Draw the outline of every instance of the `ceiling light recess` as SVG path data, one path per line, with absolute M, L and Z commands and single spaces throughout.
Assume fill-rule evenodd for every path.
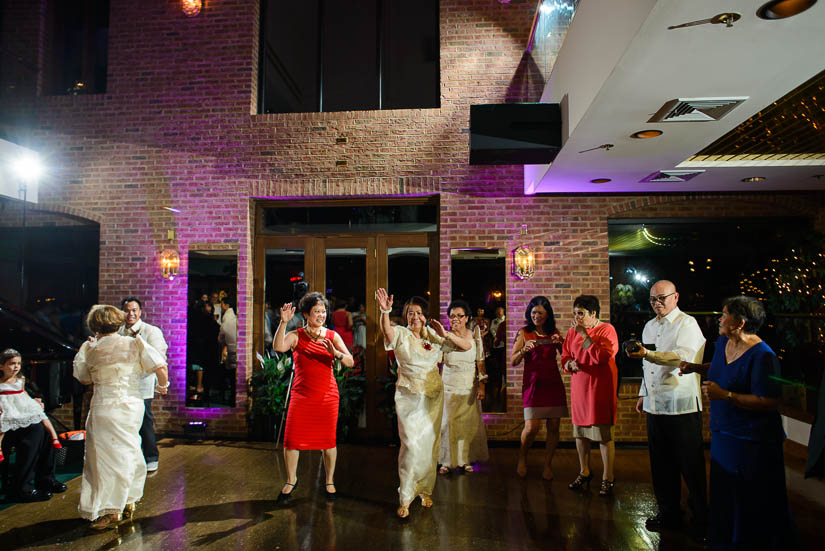
M 770 20 L 782 19 L 794 16 L 805 11 L 814 5 L 817 0 L 772 0 L 759 8 L 756 13 L 759 18 Z
M 634 133 L 629 136 L 635 139 L 648 139 L 658 137 L 662 135 L 663 131 L 655 129 L 649 129 L 645 130 L 641 130 Z
M 766 180 L 766 177 L 756 176 L 752 177 L 747 177 L 742 179 L 741 181 L 745 183 L 747 183 L 760 182 Z
M 612 181 L 612 179 L 608 178 L 596 178 L 589 181 L 592 183 L 599 184 L 604 183 L 608 183 Z

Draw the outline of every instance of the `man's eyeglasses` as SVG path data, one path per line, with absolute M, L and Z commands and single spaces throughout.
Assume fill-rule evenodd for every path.
M 451 320 L 457 320 L 466 317 L 466 315 L 464 314 L 453 314 L 449 316 L 450 321 Z
M 650 296 L 649 301 L 652 304 L 659 303 L 664 304 L 667 298 L 675 294 L 675 292 L 673 292 L 666 295 Z

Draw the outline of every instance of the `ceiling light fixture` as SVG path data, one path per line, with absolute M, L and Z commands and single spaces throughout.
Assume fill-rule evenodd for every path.
M 596 178 L 589 181 L 592 183 L 599 184 L 611 182 L 613 180 L 609 178 Z
M 756 13 L 757 17 L 767 20 L 771 20 L 782 19 L 794 16 L 807 10 L 815 4 L 817 0 L 772 0 L 759 8 Z
M 755 177 L 751 177 L 743 178 L 741 181 L 745 183 L 760 182 L 766 180 L 766 177 L 757 176 Z
M 658 137 L 664 133 L 660 130 L 650 129 L 648 130 L 641 130 L 633 133 L 629 137 L 636 139 L 648 139 Z

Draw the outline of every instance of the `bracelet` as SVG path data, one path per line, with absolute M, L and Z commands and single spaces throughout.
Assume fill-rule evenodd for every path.
M 170 386 L 171 382 L 172 381 L 168 379 L 166 385 L 161 385 L 159 384 L 155 385 L 159 388 L 164 389 L 168 389 Z
M 726 397 L 727 402 L 732 400 L 732 392 L 730 391 L 728 391 Z
M 383 314 L 389 314 L 392 312 L 392 308 L 386 309 L 384 309 L 379 306 L 380 312 Z

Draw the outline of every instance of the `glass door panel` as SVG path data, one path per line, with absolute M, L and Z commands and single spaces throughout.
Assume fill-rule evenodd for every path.
M 374 246 L 366 247 L 375 240 L 365 238 L 325 240 L 325 294 L 330 303 L 331 310 L 327 318 L 327 324 L 341 336 L 345 345 L 353 356 L 354 364 L 350 369 L 341 365 L 336 373 L 340 394 L 339 424 L 344 437 L 360 434 L 367 428 L 365 376 L 366 322 L 367 258 L 368 249 L 374 255 Z M 368 245 L 366 246 L 346 246 L 349 244 Z

